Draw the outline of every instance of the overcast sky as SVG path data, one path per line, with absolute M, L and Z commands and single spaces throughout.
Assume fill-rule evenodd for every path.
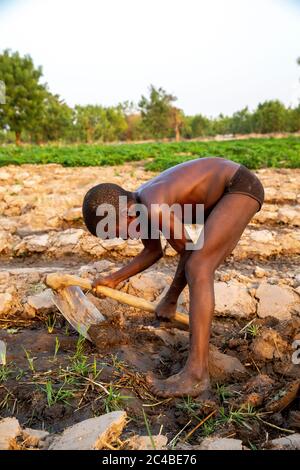
M 299 81 L 300 68 L 295 62 L 300 53 L 300 0 L 76 0 L 0 0 L 0 50 L 7 48 L 32 55 L 36 65 L 42 65 L 45 78 L 52 92 L 60 94 L 69 105 L 96 103 L 106 105 L 113 105 L 126 100 L 138 101 L 141 94 L 146 94 L 150 83 L 164 88 L 178 97 L 177 105 L 188 114 L 202 113 L 212 117 L 222 113 L 229 114 L 247 105 L 252 109 L 261 101 L 278 98 L 288 105 L 297 104 L 300 93 Z

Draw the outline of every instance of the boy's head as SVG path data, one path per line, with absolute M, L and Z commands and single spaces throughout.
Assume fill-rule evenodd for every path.
M 104 184 L 99 184 L 91 188 L 86 194 L 83 201 L 82 211 L 85 224 L 90 233 L 95 236 L 99 235 L 97 228 L 98 223 L 102 220 L 108 220 L 107 216 L 111 209 L 115 214 L 115 218 L 111 219 L 116 222 L 116 227 L 112 227 L 115 232 L 115 236 L 119 236 L 120 233 L 124 233 L 124 228 L 126 233 L 128 225 L 132 219 L 127 213 L 127 208 L 135 202 L 134 194 L 115 184 L 109 183 L 102 183 Z M 120 197 L 126 198 L 127 204 L 125 207 L 121 206 L 121 212 L 123 208 L 122 219 L 121 221 L 119 217 L 120 213 Z M 125 226 L 121 227 L 122 222 Z

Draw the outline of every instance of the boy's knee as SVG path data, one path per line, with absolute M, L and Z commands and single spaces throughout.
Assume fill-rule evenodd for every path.
M 204 281 L 212 277 L 214 273 L 213 267 L 209 260 L 201 259 L 202 260 L 194 259 L 190 258 L 186 263 L 185 268 L 185 273 L 188 284 L 192 284 L 192 283 Z

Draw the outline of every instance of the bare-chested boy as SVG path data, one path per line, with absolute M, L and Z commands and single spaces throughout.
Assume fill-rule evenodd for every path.
M 186 249 L 187 237 L 184 229 L 180 238 L 174 236 L 175 218 L 169 217 L 169 234 L 168 241 L 180 256 L 175 276 L 167 293 L 156 309 L 158 319 L 171 320 L 174 315 L 178 298 L 187 283 L 190 294 L 190 345 L 188 359 L 183 369 L 177 374 L 165 380 L 158 379 L 151 375 L 147 378 L 154 394 L 162 397 L 197 396 L 210 388 L 208 368 L 208 353 L 211 325 L 214 308 L 214 272 L 223 261 L 233 250 L 250 220 L 263 204 L 264 196 L 263 186 L 257 177 L 245 167 L 234 162 L 221 158 L 214 157 L 191 160 L 168 169 L 143 185 L 134 192 L 129 192 L 114 184 L 100 184 L 89 190 L 84 199 L 83 208 L 84 221 L 91 234 L 97 235 L 97 225 L 103 216 L 96 216 L 97 207 L 104 203 L 113 205 L 118 212 L 120 196 L 127 197 L 127 210 L 134 204 L 142 203 L 148 211 L 150 224 L 154 206 L 161 225 L 162 214 L 157 207 L 162 204 L 183 206 L 189 203 L 193 208 L 202 203 L 204 208 L 204 235 L 202 248 L 193 250 Z M 145 237 L 142 241 L 145 248 L 128 265 L 106 277 L 100 277 L 94 281 L 94 286 L 103 285 L 114 288 L 121 282 L 151 266 L 162 257 L 163 251 L 158 236 L 151 239 Z M 116 237 L 128 228 L 135 217 L 126 213 L 126 218 L 116 220 Z

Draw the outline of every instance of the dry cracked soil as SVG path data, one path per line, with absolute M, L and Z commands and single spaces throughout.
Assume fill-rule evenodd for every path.
M 68 325 L 55 306 L 45 282 L 46 274 L 60 271 L 93 279 L 99 273 L 108 273 L 127 263 L 141 248 L 141 242 L 116 240 L 102 241 L 88 234 L 82 222 L 81 203 L 85 192 L 96 183 L 109 181 L 125 185 L 131 191 L 154 174 L 144 171 L 143 162 L 115 167 L 85 168 L 64 168 L 58 165 L 7 166 L 0 169 L 0 338 L 8 349 L 0 367 L 0 418 L 16 417 L 22 426 L 59 433 L 72 424 L 118 409 L 127 411 L 127 423 L 121 437 L 113 446 L 124 449 L 132 436 L 145 435 L 148 424 L 153 435 L 161 434 L 167 437 L 170 447 L 187 448 L 201 445 L 204 438 L 239 439 L 246 448 L 267 448 L 271 439 L 292 435 L 300 429 L 299 387 L 300 379 L 300 355 L 297 350 L 300 340 L 300 276 L 299 265 L 300 243 L 300 170 L 266 169 L 257 171 L 265 187 L 266 200 L 262 210 L 253 219 L 234 251 L 215 274 L 216 307 L 212 331 L 210 365 L 214 391 L 213 399 L 202 402 L 190 398 L 161 400 L 152 395 L 145 382 L 144 374 L 150 370 L 164 377 L 177 372 L 186 360 L 188 349 L 188 332 L 175 325 L 158 325 L 152 314 L 119 304 L 113 300 L 95 297 L 89 292 L 88 297 L 109 320 L 98 333 L 96 345 L 82 340 Z M 123 283 L 120 290 L 157 302 L 169 284 L 176 267 L 176 254 L 165 242 L 163 259 L 153 267 Z M 180 298 L 179 310 L 188 313 L 189 297 L 187 289 Z M 27 448 L 20 441 L 19 448 Z

